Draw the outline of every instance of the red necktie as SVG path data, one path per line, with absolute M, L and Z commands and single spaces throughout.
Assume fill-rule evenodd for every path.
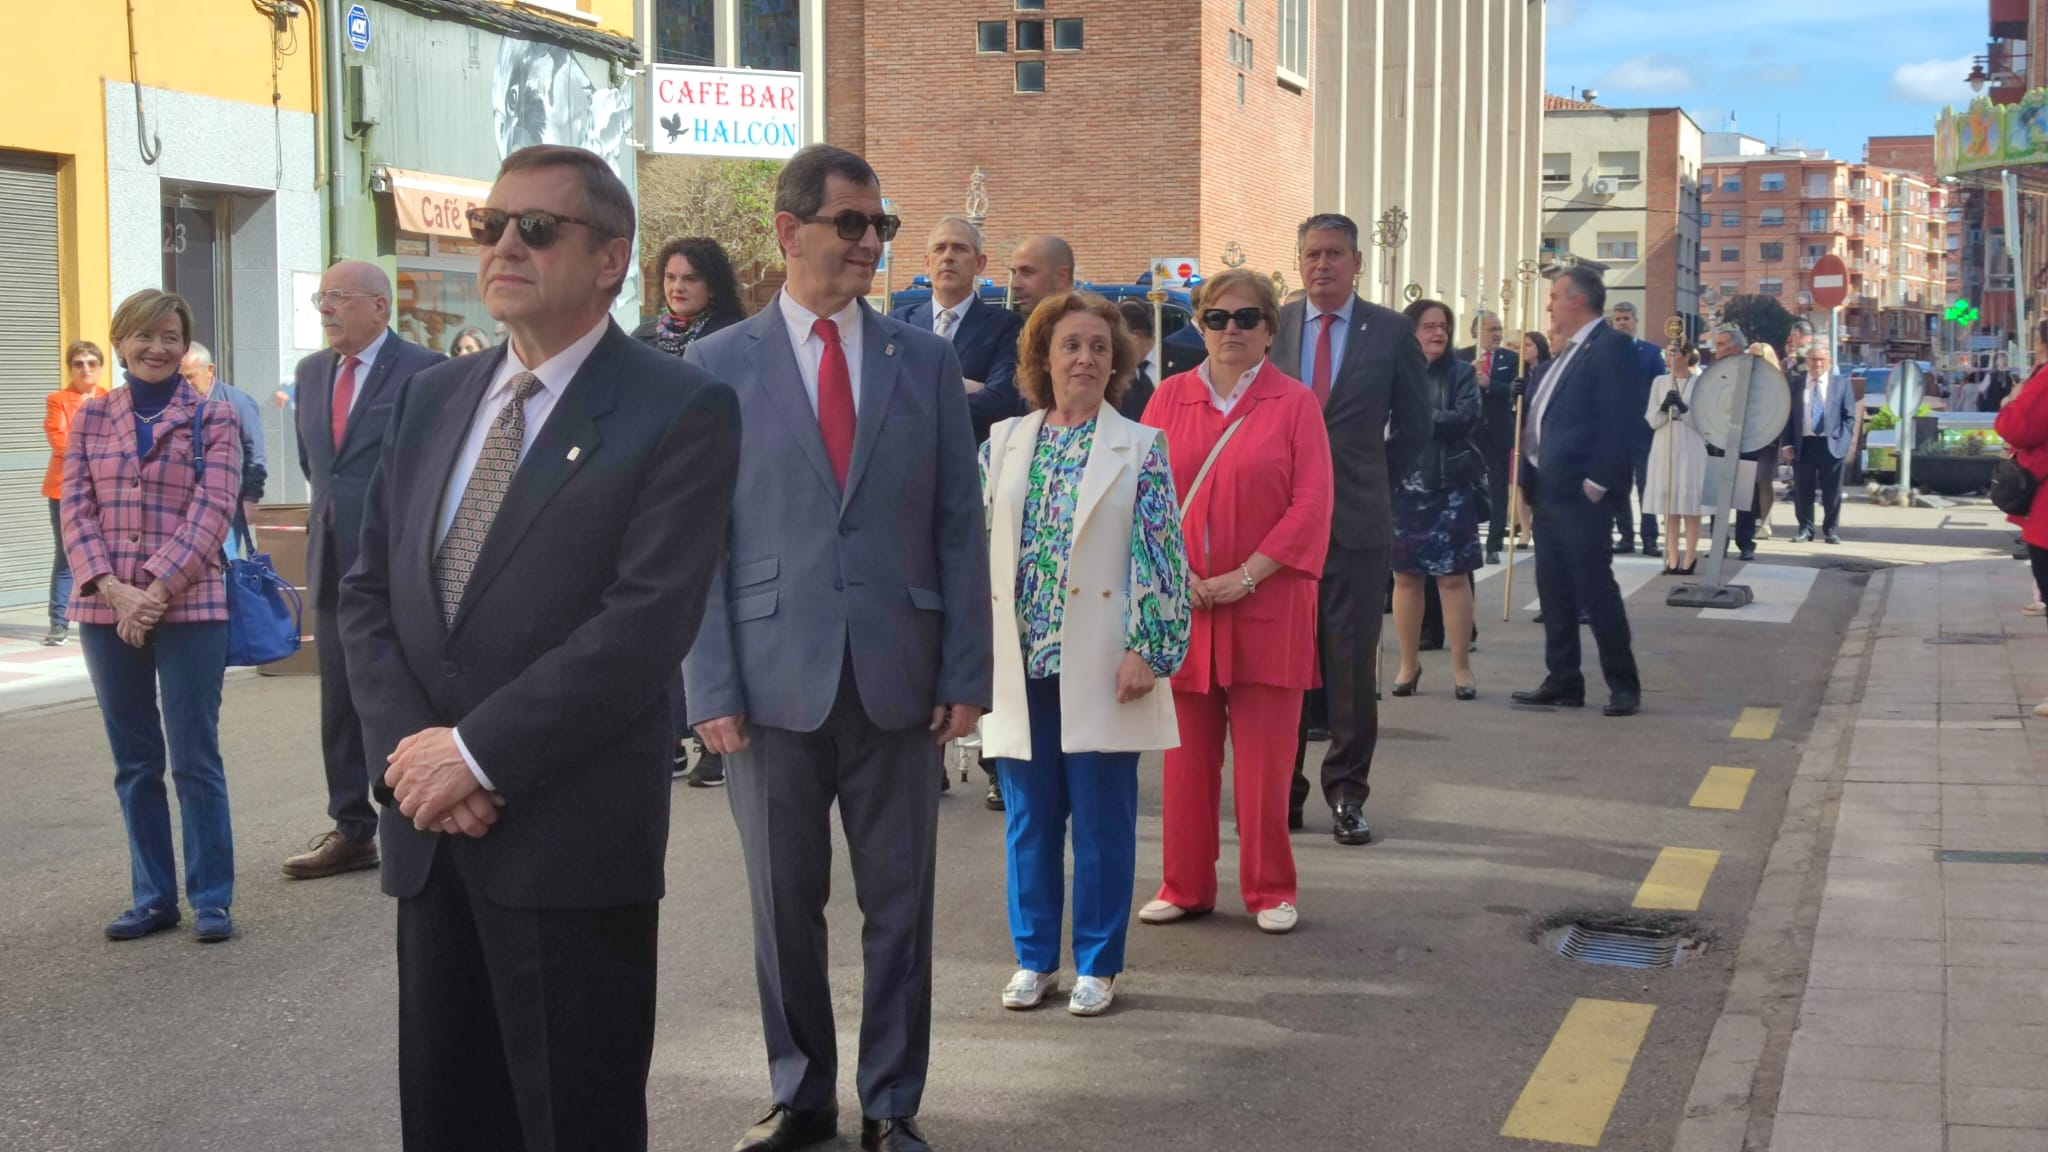
M 334 449 L 338 450 L 343 440 L 356 386 L 356 369 L 359 361 L 354 357 L 345 357 L 336 381 L 331 402 L 331 423 Z
M 1315 361 L 1311 386 L 1320 406 L 1327 406 L 1331 388 L 1331 368 L 1332 352 L 1331 327 L 1338 318 L 1335 314 L 1324 314 L 1317 318 L 1322 324 L 1316 339 Z
M 842 491 L 846 484 L 855 436 L 856 421 L 850 372 L 836 322 L 828 318 L 815 320 L 813 332 L 824 345 L 818 373 L 817 408 L 821 434 L 829 460 Z

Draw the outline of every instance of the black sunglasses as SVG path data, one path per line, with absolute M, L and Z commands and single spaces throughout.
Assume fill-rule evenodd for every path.
M 522 244 L 532 249 L 545 249 L 557 241 L 561 224 L 579 224 L 603 236 L 609 235 L 606 229 L 591 221 L 540 210 L 528 210 L 513 214 L 497 208 L 472 208 L 467 211 L 466 216 L 472 238 L 483 247 L 495 247 L 502 238 L 509 222 L 515 224 Z
M 1223 331 L 1229 322 L 1234 321 L 1240 330 L 1249 331 L 1261 325 L 1264 318 L 1263 312 L 1257 307 L 1248 307 L 1230 311 L 1219 309 L 1209 309 L 1201 313 L 1200 319 L 1203 327 L 1211 331 Z
M 900 218 L 893 214 L 879 214 L 870 216 L 853 209 L 847 209 L 831 216 L 810 216 L 802 218 L 804 223 L 828 223 L 833 225 L 838 236 L 842 239 L 856 242 L 862 240 L 870 227 L 874 228 L 881 242 L 886 243 L 893 241 L 900 228 Z

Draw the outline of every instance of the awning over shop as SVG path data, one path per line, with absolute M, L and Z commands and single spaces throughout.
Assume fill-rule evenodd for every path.
M 483 206 L 491 189 L 488 183 L 393 168 L 386 169 L 400 230 L 468 239 L 469 232 L 465 215 L 470 208 Z

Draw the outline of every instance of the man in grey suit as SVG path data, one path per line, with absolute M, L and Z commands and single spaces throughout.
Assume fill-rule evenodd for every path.
M 818 144 L 794 156 L 777 179 L 775 225 L 788 276 L 775 301 L 752 319 L 693 344 L 685 358 L 736 389 L 741 405 L 740 492 L 727 538 L 728 560 L 712 586 L 703 627 L 683 666 L 692 723 L 710 750 L 728 756 L 729 789 L 751 888 L 757 974 L 773 1093 L 770 1113 L 743 1136 L 738 1152 L 779 1152 L 835 1138 L 837 1060 L 824 913 L 831 871 L 830 811 L 838 803 L 864 923 L 865 977 L 859 1065 L 863 1149 L 920 1152 L 928 1148 L 915 1122 L 928 1067 L 936 818 L 942 745 L 971 731 L 992 696 L 990 591 L 973 435 L 958 361 L 948 340 L 874 312 L 861 301 L 896 219 L 883 214 L 878 177 L 857 154 Z
M 1434 413 L 1424 357 L 1410 321 L 1401 313 L 1363 301 L 1354 291 L 1363 263 L 1355 222 L 1331 212 L 1311 217 L 1298 227 L 1298 252 L 1306 299 L 1283 307 L 1270 359 L 1309 385 L 1323 403 L 1333 462 L 1335 498 L 1331 545 L 1319 590 L 1319 643 L 1331 739 L 1321 767 L 1322 791 L 1333 812 L 1333 838 L 1342 845 L 1370 844 L 1371 831 L 1362 814 L 1378 732 L 1376 666 L 1391 557 L 1391 478 L 1406 475 L 1433 433 Z M 1304 774 L 1306 721 L 1303 747 L 1298 750 L 1289 826 L 1296 828 L 1309 788 Z
M 307 590 L 314 607 L 315 651 L 320 670 L 322 750 L 332 828 L 281 866 L 289 879 L 312 879 L 378 866 L 377 827 L 361 722 L 349 687 L 337 612 L 340 581 L 356 563 L 366 497 L 395 399 L 414 374 L 447 359 L 440 354 L 405 341 L 389 329 L 393 296 L 388 276 L 376 263 L 344 260 L 325 270 L 315 299 L 329 348 L 303 358 L 295 369 L 298 457 L 310 487 L 307 529 Z

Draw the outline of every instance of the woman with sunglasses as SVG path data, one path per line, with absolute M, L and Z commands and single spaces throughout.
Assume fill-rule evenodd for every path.
M 1262 931 L 1285 934 L 1297 925 L 1296 876 L 1289 840 L 1288 811 L 1303 693 L 1318 682 L 1316 623 L 1318 583 L 1330 542 L 1333 499 L 1332 459 L 1323 414 L 1312 390 L 1267 360 L 1281 310 L 1270 280 L 1247 269 L 1231 269 L 1203 285 L 1196 313 L 1209 356 L 1199 367 L 1160 382 L 1143 421 L 1164 431 L 1182 507 L 1194 610 L 1189 652 L 1172 681 L 1181 745 L 1164 754 L 1164 884 L 1139 915 L 1144 924 L 1166 924 L 1213 911 L 1216 901 L 1223 750 L 1226 734 L 1231 744 L 1238 834 L 1240 895 Z
M 73 420 L 82 405 L 90 398 L 105 395 L 108 389 L 102 384 L 103 353 L 95 343 L 80 340 L 69 347 L 66 358 L 69 375 L 66 386 L 46 397 L 45 435 L 52 451 L 41 490 L 48 503 L 55 547 L 49 595 L 49 629 L 41 643 L 53 647 L 65 645 L 69 637 L 68 604 L 74 583 L 63 545 L 61 515 L 63 461 Z

